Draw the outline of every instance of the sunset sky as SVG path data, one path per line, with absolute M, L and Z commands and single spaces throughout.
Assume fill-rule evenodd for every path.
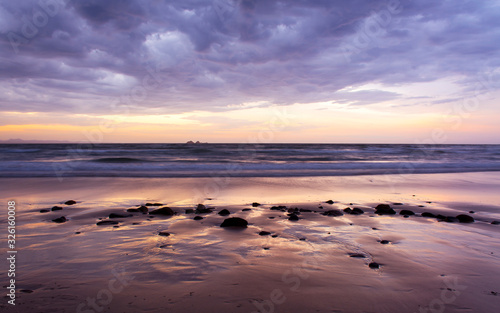
M 0 141 L 9 139 L 108 142 L 184 142 L 190 140 L 213 142 L 421 143 L 500 143 L 500 1 L 372 0 L 341 1 L 333 0 L 238 0 L 185 0 L 181 1 L 97 0 L 86 1 L 30 0 L 26 1 L 1 1 L 0 6 Z

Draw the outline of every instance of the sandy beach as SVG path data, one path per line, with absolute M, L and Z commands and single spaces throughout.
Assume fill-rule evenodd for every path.
M 327 312 L 495 312 L 500 304 L 500 225 L 491 222 L 500 220 L 500 175 L 496 173 L 334 177 L 266 178 L 66 178 L 61 182 L 56 179 L 36 178 L 2 179 L 2 201 L 15 200 L 17 213 L 17 302 L 14 310 L 3 303 L 0 310 L 14 312 Z M 172 216 L 128 212 L 148 203 L 149 212 L 167 206 L 176 213 Z M 224 219 L 238 217 L 248 221 L 248 227 L 239 229 L 220 227 Z M 420 216 L 424 212 L 451 217 L 463 214 L 473 217 L 474 223 Z M 393 215 L 374 214 L 378 204 L 387 204 L 397 213 Z M 343 211 L 347 208 L 360 208 L 364 213 L 356 216 Z M 199 204 L 211 209 L 211 213 L 192 212 Z M 411 210 L 417 215 L 403 217 L 400 210 Z M 344 215 L 336 217 L 324 212 L 336 210 Z M 95 225 L 103 221 L 117 221 L 116 225 Z M 67 219 L 63 224 L 52 221 L 63 216 Z M 109 218 L 112 213 L 133 216 Z M 224 209 L 231 213 L 227 216 L 217 214 Z M 67 200 L 74 200 L 77 204 L 65 205 Z M 292 214 L 298 217 L 297 221 L 289 220 Z M 52 211 L 53 206 L 59 206 L 63 209 Z

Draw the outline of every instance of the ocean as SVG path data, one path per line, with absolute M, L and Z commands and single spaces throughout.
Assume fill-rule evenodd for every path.
M 500 145 L 424 145 L 402 144 L 0 144 L 0 177 L 218 177 L 223 176 L 248 177 L 336 176 L 400 174 L 479 172 L 500 171 Z

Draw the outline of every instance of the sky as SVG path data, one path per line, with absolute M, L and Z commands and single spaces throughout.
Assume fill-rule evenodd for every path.
M 98 143 L 105 142 L 125 142 L 172 143 L 185 141 L 256 143 L 300 142 L 326 143 L 500 143 L 500 1 L 428 0 L 310 0 L 185 0 L 173 1 L 147 0 L 32 0 L 14 1 L 0 0 L 0 139 L 49 140 Z

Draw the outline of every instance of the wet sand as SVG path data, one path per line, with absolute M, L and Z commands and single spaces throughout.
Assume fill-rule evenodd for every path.
M 186 178 L 178 179 L 100 178 L 66 178 L 61 182 L 56 179 L 2 179 L 1 201 L 15 200 L 17 204 L 18 261 L 17 268 L 17 305 L 13 309 L 4 297 L 0 310 L 8 312 L 219 312 L 410 312 L 497 312 L 500 302 L 500 226 L 490 222 L 500 220 L 500 174 L 496 173 L 282 178 Z M 126 212 L 149 202 L 159 202 L 177 212 L 173 217 Z M 453 216 L 467 214 L 475 219 L 474 223 L 447 222 L 420 216 L 424 212 Z M 243 217 L 250 224 L 244 229 L 221 228 L 220 224 L 228 217 Z M 348 208 L 362 208 L 362 215 L 325 216 L 321 213 Z M 195 209 L 199 202 L 214 210 L 210 214 L 186 214 L 185 209 Z M 388 204 L 396 211 L 396 215 L 377 215 L 374 208 L 379 204 Z M 298 221 L 289 221 L 289 208 L 301 209 Z M 108 219 L 110 213 L 132 214 L 132 217 Z M 398 213 L 406 208 L 417 214 L 406 218 Z M 95 225 L 102 220 L 119 221 L 116 225 Z M 60 205 L 63 210 L 40 213 L 42 209 L 49 209 Z M 68 220 L 63 223 L 55 223 L 51 220 L 63 216 Z M 287 206 L 285 211 L 270 209 L 277 205 Z M 232 213 L 228 216 L 217 214 L 224 208 Z M 69 199 L 78 202 L 72 205 L 62 204 Z M 378 263 L 380 268 L 370 268 L 369 263 Z M 169 236 L 158 235 L 162 231 L 169 232 Z M 6 225 L 6 214 L 0 220 Z M 150 211 L 160 206 L 147 206 Z M 253 201 L 262 204 L 254 208 Z M 266 230 L 269 235 L 258 235 Z

